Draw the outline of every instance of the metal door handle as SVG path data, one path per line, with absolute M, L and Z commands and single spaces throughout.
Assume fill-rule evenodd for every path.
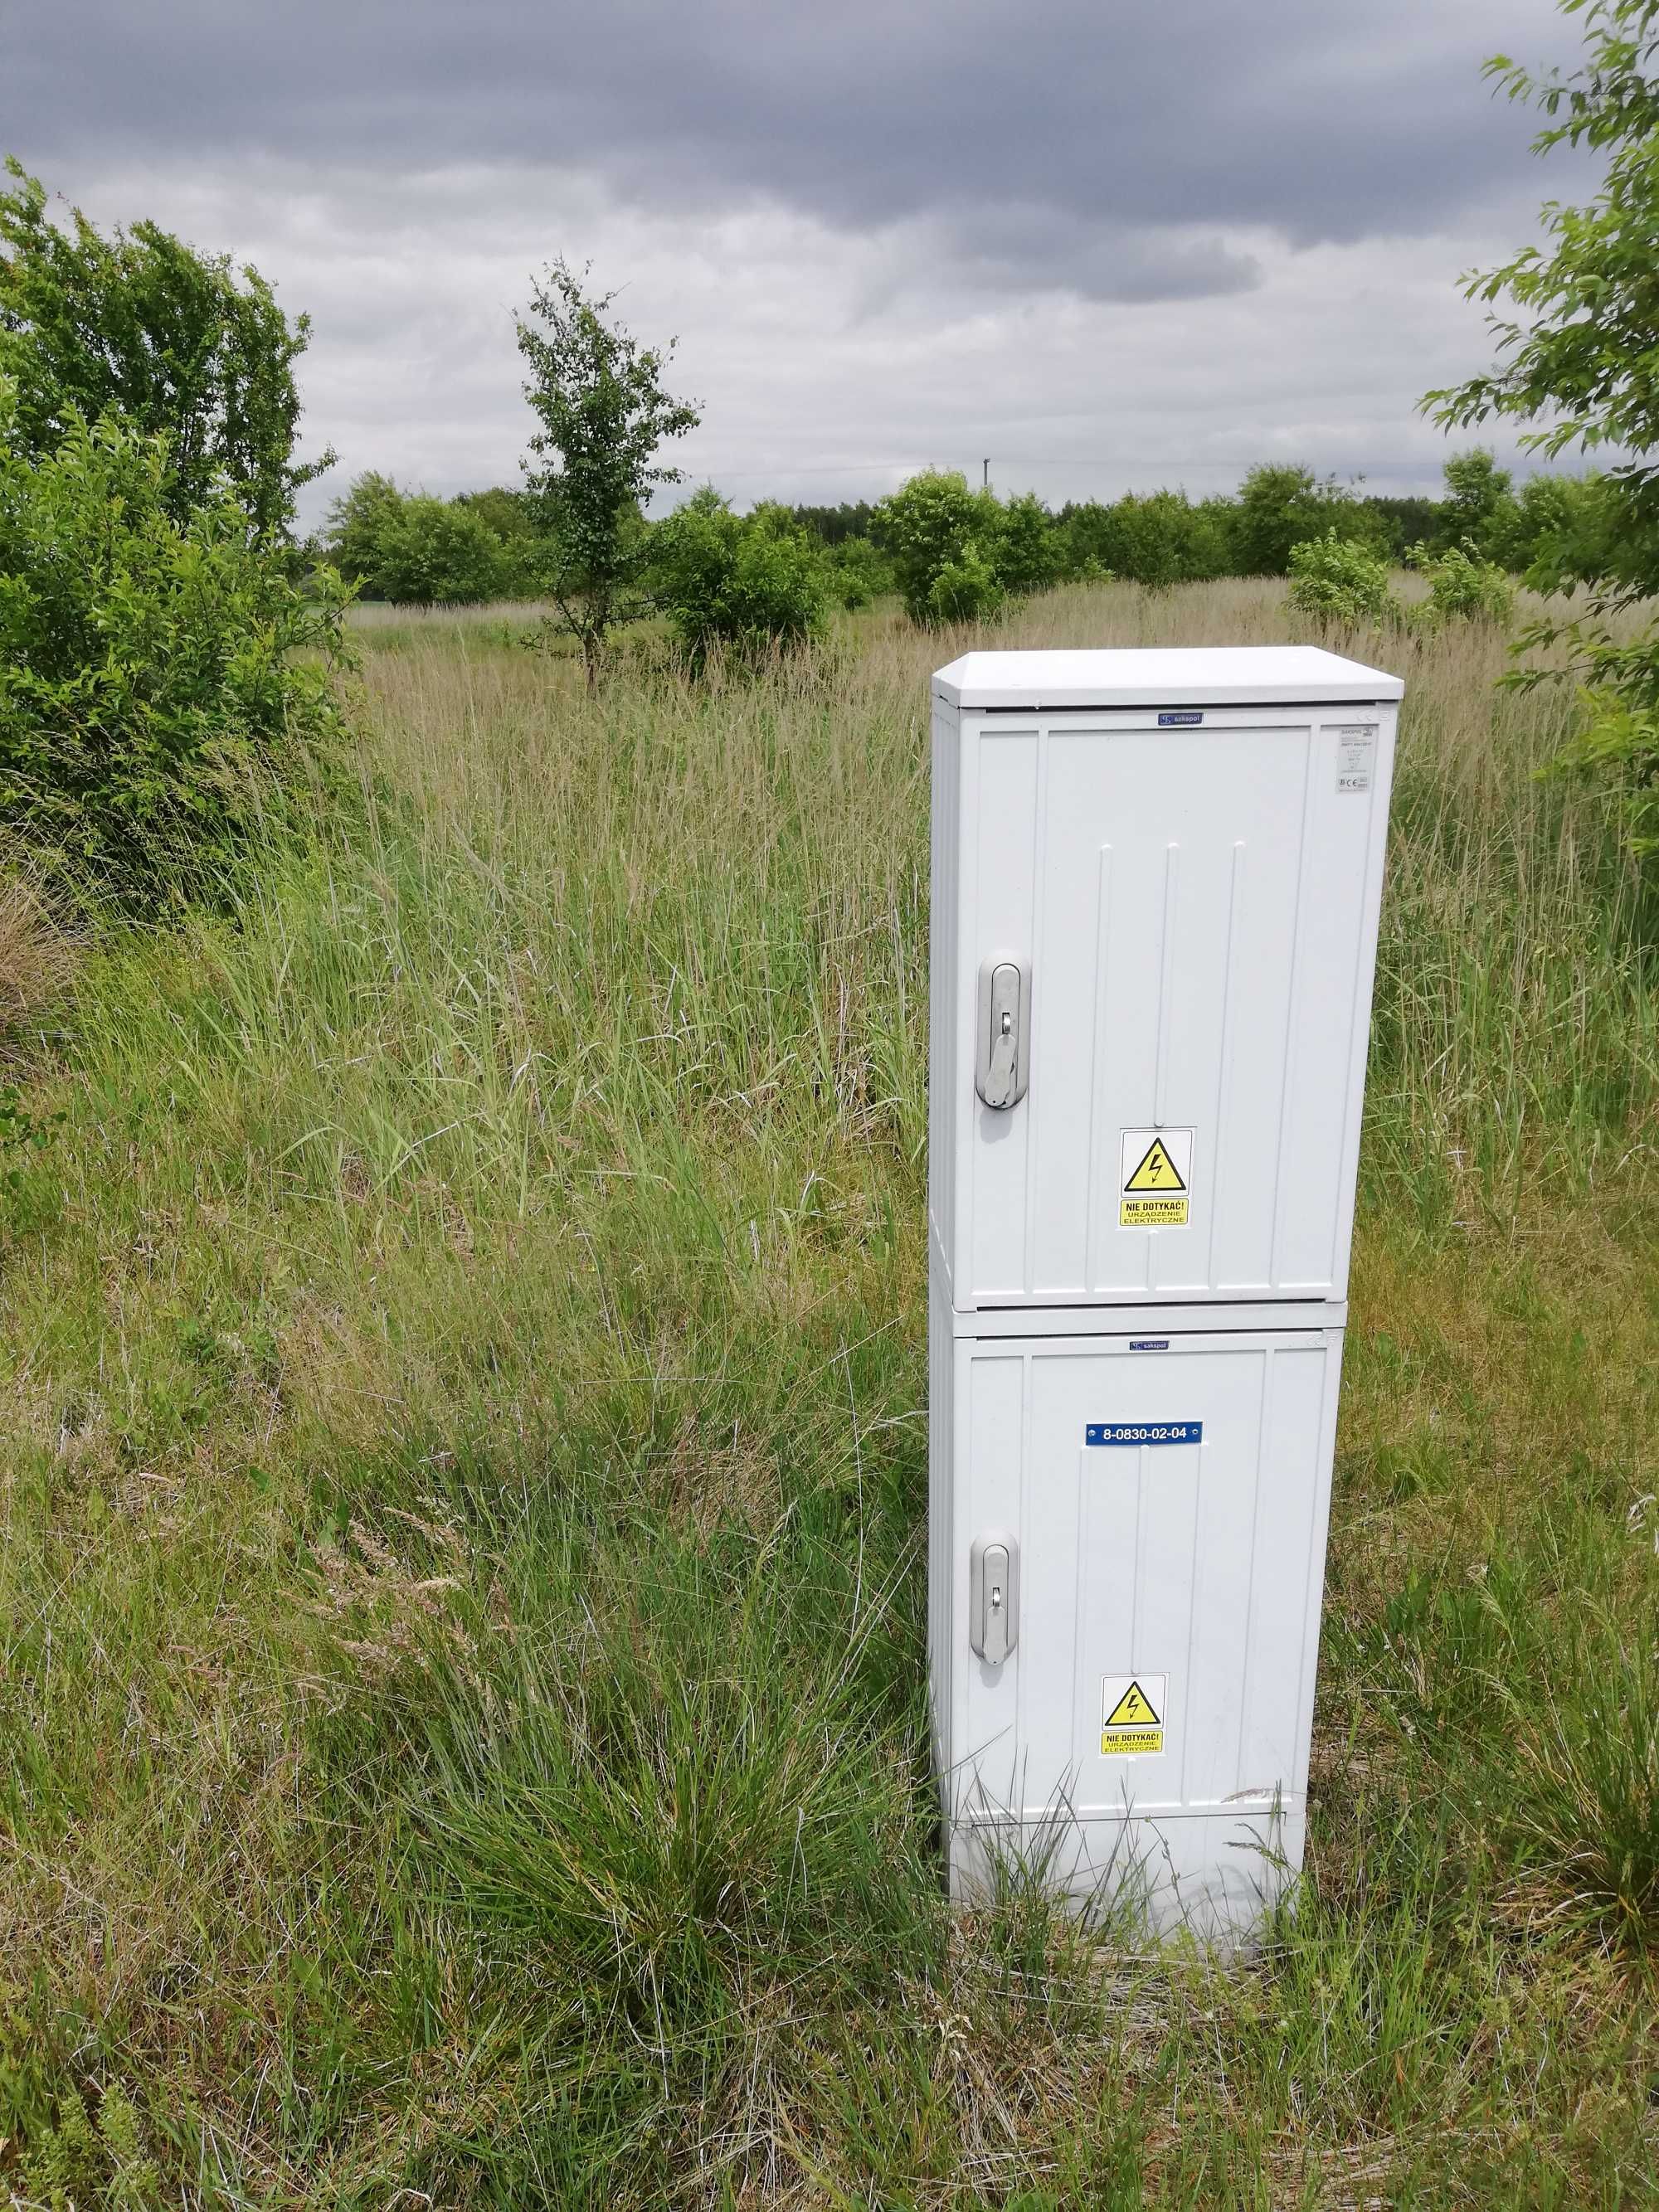
M 1000 1531 L 989 1531 L 975 1540 L 970 1548 L 969 1638 L 974 1651 L 990 1665 L 1001 1664 L 1016 1645 L 1018 1626 L 1018 1554 L 1016 1539 Z
M 979 980 L 976 1091 L 985 1105 L 1000 1109 L 1012 1109 L 1025 1095 L 1029 1077 L 1029 983 L 1024 966 L 1016 956 L 997 953 L 982 963 Z

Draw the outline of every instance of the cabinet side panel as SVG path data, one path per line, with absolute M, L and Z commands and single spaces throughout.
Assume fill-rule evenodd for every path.
M 951 1808 L 945 1786 L 950 1763 L 951 1672 L 954 1629 L 951 1562 L 954 1554 L 953 1464 L 955 1375 L 948 1291 L 936 1257 L 929 1270 L 928 1329 L 928 1419 L 927 1634 L 928 1703 L 933 1757 L 947 1818 Z
M 928 1096 L 930 1241 L 945 1270 L 948 1293 L 955 1259 L 958 1086 L 955 1075 L 958 1048 L 957 944 L 960 888 L 960 748 L 957 717 L 954 710 L 936 703 L 932 721 L 931 772 L 931 859 L 928 921 Z
M 1398 710 L 1390 707 L 1379 710 L 1379 739 L 1366 864 L 1361 936 L 1358 954 L 1353 1023 L 1349 1041 L 1350 1061 L 1340 1176 L 1341 1199 L 1330 1274 L 1337 1294 L 1346 1295 L 1350 1263 L 1382 904 L 1385 884 L 1389 810 L 1397 742 Z

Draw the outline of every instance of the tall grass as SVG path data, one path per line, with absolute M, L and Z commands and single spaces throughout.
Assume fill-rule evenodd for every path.
M 1572 703 L 1493 692 L 1503 641 L 1473 630 L 1349 640 L 1409 684 L 1377 1010 L 1306 1893 L 1256 1961 L 1235 1972 L 1069 1930 L 1029 1891 L 954 1923 L 942 1901 L 921 1710 L 927 673 L 961 646 L 877 614 L 760 674 L 689 684 L 641 663 L 590 699 L 577 670 L 458 623 L 413 626 L 366 665 L 361 809 L 247 889 L 234 917 L 88 956 L 37 1088 L 70 1117 L 50 1151 L 51 1203 L 0 1258 L 9 1445 L 0 1464 L 0 2178 L 23 2202 L 518 2204 L 1634 2203 L 1652 2166 L 1655 1464 L 1651 976 L 1640 889 L 1596 793 L 1538 778 Z M 1029 606 L 1004 642 L 1206 642 L 1285 635 L 1279 587 L 1234 582 L 1165 595 L 1080 587 Z

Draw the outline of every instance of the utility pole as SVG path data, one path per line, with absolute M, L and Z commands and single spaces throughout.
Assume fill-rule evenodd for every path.
M 990 458 L 987 457 L 982 459 L 982 489 L 988 489 Z

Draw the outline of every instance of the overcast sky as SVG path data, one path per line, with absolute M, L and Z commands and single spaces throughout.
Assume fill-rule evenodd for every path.
M 1482 316 L 1455 280 L 1534 236 L 1540 200 L 1583 191 L 1588 172 L 1566 156 L 1531 157 L 1532 115 L 1493 97 L 1480 66 L 1492 51 L 1571 64 L 1577 35 L 1547 0 L 0 0 L 0 144 L 100 222 L 154 216 L 194 241 L 252 261 L 315 325 L 302 370 L 307 446 L 335 445 L 340 465 L 311 495 L 310 515 L 368 467 L 438 492 L 515 480 L 528 427 L 512 325 L 534 266 L 556 254 L 587 263 L 641 336 L 680 338 L 672 382 L 704 410 L 680 459 L 738 500 L 874 498 L 921 465 L 958 466 L 1057 501 L 1167 483 L 1226 490 L 1256 459 L 1294 457 L 1389 490 L 1432 488 L 1447 444 L 1414 410 L 1419 394 L 1490 361 Z

